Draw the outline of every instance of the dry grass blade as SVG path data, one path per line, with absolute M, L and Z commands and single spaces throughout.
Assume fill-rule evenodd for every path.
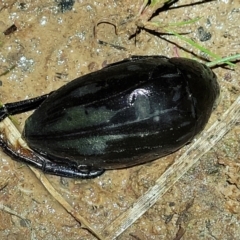
M 26 220 L 23 216 L 14 211 L 10 208 L 6 206 L 1 203 L 0 204 L 0 210 L 4 211 L 5 212 L 15 216 L 23 220 Z
M 95 231 L 91 226 L 89 222 L 77 213 L 67 201 L 66 203 L 66 201 L 59 192 L 55 190 L 55 189 L 48 180 L 45 176 L 44 174 L 43 174 L 38 170 L 30 166 L 29 166 L 36 176 L 41 182 L 50 194 L 64 207 L 66 211 L 74 217 L 80 223 L 82 227 L 87 229 L 95 236 L 99 239 L 101 240 L 103 239 L 100 235 L 100 234 Z
M 221 119 L 213 124 L 209 129 L 202 134 L 197 141 L 192 144 L 189 148 L 172 166 L 168 168 L 156 182 L 156 184 L 152 187 L 131 206 L 128 210 L 123 213 L 108 226 L 103 230 L 102 236 L 106 239 L 114 239 L 122 233 L 147 211 L 159 198 L 163 196 L 165 192 L 173 186 L 197 161 L 207 152 L 228 132 L 233 128 L 236 123 L 240 118 L 240 95 L 235 102 L 231 106 L 223 115 Z
M 5 179 L 0 183 L 0 191 L 4 189 L 8 184 L 9 181 L 9 177 Z
M 43 173 L 34 168 L 29 166 L 30 168 L 46 189 L 65 209 L 65 210 L 70 214 L 81 224 L 82 228 L 86 229 L 99 239 L 102 240 L 103 238 L 99 235 L 101 234 L 97 233 L 95 229 L 93 229 L 90 223 L 76 212 L 72 207 L 62 196 L 51 184 L 48 180 Z M 8 141 L 12 144 L 14 145 L 18 143 L 19 144 L 25 148 L 27 148 L 26 144 L 21 137 L 21 136 L 19 132 L 8 117 L 1 122 L 0 123 L 0 131 L 6 133 Z

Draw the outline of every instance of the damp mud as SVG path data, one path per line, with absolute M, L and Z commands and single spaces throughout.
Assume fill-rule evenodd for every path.
M 224 57 L 239 53 L 240 47 L 239 27 L 240 5 L 239 0 L 220 0 L 208 2 L 199 2 L 191 0 L 178 0 L 168 8 L 156 9 L 152 20 L 162 23 L 156 28 L 151 25 L 141 26 L 141 22 L 134 20 L 143 6 L 143 1 L 114 0 L 90 1 L 86 2 L 81 0 L 72 1 L 36 0 L 19 1 L 13 0 L 1 0 L 0 8 L 0 103 L 6 103 L 27 99 L 48 93 L 78 77 L 100 69 L 109 64 L 134 55 L 163 55 L 169 57 L 184 57 L 207 61 L 214 59 L 179 38 L 166 32 L 166 27 L 172 24 L 199 18 L 197 22 L 173 29 L 219 56 Z M 145 213 L 138 218 L 135 222 L 116 238 L 120 240 L 146 240 L 162 239 L 166 240 L 189 239 L 239 239 L 240 233 L 239 223 L 240 215 L 240 123 L 239 119 L 236 125 L 206 154 Z M 54 240 L 68 239 L 81 240 L 86 239 L 91 240 L 98 239 L 61 206 L 58 202 L 46 189 L 29 167 L 24 164 L 14 161 L 0 150 L 0 239 L 7 240 L 49 239 Z M 88 180 L 72 179 L 46 175 L 48 179 L 55 189 L 75 211 L 88 221 L 96 232 L 102 233 L 119 216 L 137 202 L 138 198 L 142 196 L 169 167 L 190 146 L 186 146 L 178 152 L 150 163 L 126 169 L 107 171 L 100 177 Z M 214 112 L 206 128 L 208 128 L 223 115 L 240 94 L 240 62 L 236 60 L 234 69 L 228 65 L 218 66 L 213 69 L 217 76 L 221 89 L 221 95 L 218 106 Z M 12 120 L 21 132 L 30 113 L 13 116 Z

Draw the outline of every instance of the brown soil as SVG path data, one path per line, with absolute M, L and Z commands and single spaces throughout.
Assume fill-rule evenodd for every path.
M 7 74 L 1 77 L 0 99 L 3 103 L 17 101 L 44 94 L 56 89 L 77 77 L 102 68 L 106 64 L 121 60 L 132 55 L 164 55 L 172 58 L 176 53 L 183 57 L 193 58 L 192 52 L 198 56 L 205 57 L 201 52 L 173 36 L 165 35 L 163 28 L 157 29 L 162 35 L 154 35 L 144 30 L 129 40 L 129 33 L 134 25 L 118 25 L 125 22 L 129 23 L 131 16 L 137 16 L 142 1 L 106 0 L 89 1 L 83 4 L 83 0 L 76 0 L 72 10 L 61 13 L 54 0 L 31 0 L 23 2 L 12 0 L 0 1 L 0 32 L 4 32 L 10 25 L 15 24 L 18 30 L 6 36 L 1 35 L 0 60 L 0 74 L 12 65 L 17 66 Z M 239 221 L 240 217 L 240 180 L 239 176 L 240 152 L 240 128 L 238 124 L 207 154 L 150 209 L 129 228 L 117 238 L 120 239 L 162 239 L 166 240 L 179 239 L 240 239 Z M 25 239 L 96 239 L 92 234 L 81 228 L 79 223 L 61 207 L 58 203 L 46 190 L 27 166 L 12 160 L 0 151 L 0 160 L 0 239 Z M 49 180 L 57 190 L 76 211 L 89 221 L 99 233 L 118 216 L 132 205 L 157 179 L 180 152 L 152 163 L 123 170 L 108 171 L 100 177 L 92 180 L 78 180 L 49 176 Z M 157 17 L 164 25 L 200 17 L 199 21 L 186 27 L 177 29 L 178 32 L 187 33 L 187 36 L 222 57 L 240 53 L 240 40 L 239 36 L 240 4 L 238 0 L 222 0 L 193 5 L 197 1 L 187 0 L 180 0 L 169 10 L 161 12 Z M 228 108 L 240 93 L 240 65 L 238 61 L 234 70 L 227 67 L 216 67 L 213 71 L 217 74 L 222 91 L 220 103 L 209 122 L 208 128 Z M 211 33 L 211 38 L 203 42 L 199 42 L 198 27 L 202 27 L 205 31 Z M 28 113 L 15 116 L 21 131 Z M 122 31 L 116 36 L 114 26 L 103 22 L 116 23 Z M 9 213 L 3 205 L 23 217 L 21 218 Z M 111 44 L 98 44 L 97 39 Z M 94 25 L 97 30 L 94 35 Z

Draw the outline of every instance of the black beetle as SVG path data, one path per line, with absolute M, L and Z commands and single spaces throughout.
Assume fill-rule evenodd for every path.
M 75 79 L 52 93 L 36 98 L 15 103 L 6 104 L 0 108 L 0 121 L 8 116 L 37 108 L 33 114 L 26 120 L 23 137 L 32 150 L 32 154 L 27 155 L 13 149 L 2 136 L 0 143 L 4 151 L 16 159 L 32 165 L 43 170 L 44 172 L 61 176 L 70 177 L 90 178 L 98 176 L 103 173 L 105 169 L 113 169 L 129 167 L 151 161 L 174 152 L 192 140 L 198 133 L 202 131 L 210 116 L 219 95 L 219 87 L 216 76 L 207 66 L 194 60 L 182 58 L 168 58 L 161 56 L 134 56 L 134 57 L 112 64 L 100 70 Z

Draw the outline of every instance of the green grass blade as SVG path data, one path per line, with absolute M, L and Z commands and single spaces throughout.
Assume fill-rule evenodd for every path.
M 199 18 L 191 19 L 193 20 L 179 22 L 175 23 L 168 23 L 167 25 L 168 26 L 171 27 L 181 27 L 186 25 L 195 23 L 201 19 L 200 16 Z M 158 21 L 151 21 L 147 24 L 151 25 L 150 24 L 157 27 L 162 27 L 163 25 L 165 26 L 163 23 Z
M 218 60 L 207 63 L 205 64 L 209 67 L 213 67 L 217 65 L 223 64 L 229 61 L 231 61 L 240 60 L 240 54 L 236 54 L 236 55 L 231 56 L 219 59 Z
M 192 40 L 181 35 L 175 32 L 168 29 L 166 29 L 170 35 L 171 34 L 172 34 L 176 36 L 180 39 L 186 42 L 192 46 L 198 49 L 212 57 L 216 59 L 217 60 L 222 60 L 222 58 L 218 55 L 209 51 L 209 50 L 203 47 Z M 225 63 L 233 67 L 236 65 L 228 61 L 226 62 Z

